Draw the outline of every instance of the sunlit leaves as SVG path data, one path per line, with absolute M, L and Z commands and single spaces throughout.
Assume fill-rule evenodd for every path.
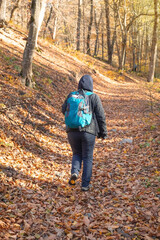
M 27 89 L 19 84 L 16 79 L 16 72 L 12 65 L 8 65 L 13 71 L 11 76 L 6 67 L 10 57 L 3 64 L 5 74 L 1 81 L 0 110 L 7 110 L 0 115 L 0 194 L 1 199 L 0 206 L 0 238 L 15 239 L 38 239 L 42 240 L 63 239 L 136 239 L 159 239 L 159 228 L 160 218 L 159 203 L 160 195 L 159 142 L 159 127 L 156 114 L 150 112 L 150 99 L 143 82 L 124 72 L 116 72 L 107 65 L 87 56 L 86 65 L 47 45 L 42 46 L 45 50 L 45 58 L 38 55 L 35 63 L 37 89 Z M 72 153 L 67 140 L 67 136 L 65 132 L 64 119 L 61 113 L 61 105 L 67 95 L 73 88 L 77 89 L 77 84 L 66 75 L 72 71 L 76 73 L 85 66 L 88 72 L 89 62 L 92 67 L 89 71 L 96 70 L 93 76 L 95 92 L 101 97 L 106 114 L 108 130 L 108 139 L 102 141 L 97 138 L 94 154 L 92 185 L 90 192 L 81 192 L 81 173 L 76 186 L 69 186 L 68 182 L 70 175 Z M 125 141 L 121 144 L 122 139 L 133 139 L 132 143 Z M 158 93 L 153 91 L 154 98 L 158 99 Z

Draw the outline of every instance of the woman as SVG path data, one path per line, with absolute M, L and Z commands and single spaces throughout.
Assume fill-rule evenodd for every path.
M 90 183 L 92 172 L 93 153 L 95 142 L 96 137 L 105 139 L 107 136 L 106 120 L 104 110 L 100 99 L 93 91 L 93 78 L 89 75 L 84 75 L 80 80 L 78 86 L 78 90 L 82 90 L 84 91 L 94 93 L 89 95 L 90 106 L 92 113 L 92 119 L 89 125 L 82 128 L 68 128 L 66 129 L 68 136 L 69 143 L 71 147 L 73 154 L 72 161 L 71 176 L 69 182 L 70 185 L 75 185 L 75 181 L 77 180 L 81 168 L 82 160 L 83 162 L 82 185 L 82 191 L 88 191 L 91 186 Z M 67 101 L 69 95 L 62 106 L 62 111 L 65 115 L 67 108 Z

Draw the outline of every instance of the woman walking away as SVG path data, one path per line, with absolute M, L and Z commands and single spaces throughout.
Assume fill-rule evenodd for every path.
M 95 140 L 96 136 L 103 139 L 107 138 L 107 133 L 106 120 L 104 110 L 100 99 L 98 95 L 93 92 L 93 78 L 89 75 L 84 75 L 80 80 L 78 86 L 78 91 L 70 93 L 62 106 L 62 111 L 65 116 L 66 129 L 68 136 L 68 140 L 72 150 L 73 155 L 72 160 L 71 176 L 69 182 L 70 185 L 74 185 L 78 177 L 81 167 L 83 161 L 82 186 L 82 191 L 88 191 L 91 186 L 90 182 L 92 174 L 93 150 L 94 150 Z

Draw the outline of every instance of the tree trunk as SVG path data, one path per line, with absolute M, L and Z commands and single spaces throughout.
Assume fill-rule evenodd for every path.
M 46 36 L 46 34 L 48 27 L 48 25 L 51 19 L 53 11 L 53 7 L 51 3 L 50 8 L 50 10 L 48 18 L 46 22 L 45 29 L 43 33 L 43 38 L 47 37 Z
M 127 38 L 127 34 L 124 34 L 122 37 L 122 47 L 121 60 L 120 69 L 122 69 L 123 70 L 125 65 L 126 51 Z
M 134 26 L 132 26 L 130 34 L 131 37 L 130 46 L 132 50 L 132 60 L 131 67 L 132 71 L 136 71 L 136 54 L 137 44 L 136 37 L 137 39 L 137 34 L 136 27 Z
M 121 64 L 121 56 L 120 52 L 119 45 L 117 38 L 116 39 L 116 45 L 118 57 L 119 69 L 122 69 L 120 68 Z
M 96 16 L 96 9 L 94 12 L 95 23 L 96 35 L 95 45 L 94 52 L 94 56 L 97 56 L 97 48 L 98 44 L 99 32 L 99 26 L 101 21 L 102 15 L 102 9 L 101 11 L 100 18 L 99 16 L 99 20 L 97 23 Z
M 150 64 L 149 69 L 149 73 L 147 81 L 149 82 L 153 82 L 154 78 L 155 68 L 156 63 L 157 49 L 157 40 L 158 24 L 158 12 L 157 10 L 158 0 L 154 0 L 154 10 L 155 14 L 154 23 L 153 33 L 152 40 L 151 53 Z
M 102 60 L 104 60 L 104 33 L 102 31 Z
M 6 0 L 0 0 L 0 28 L 4 27 L 6 23 Z
M 135 51 L 135 47 L 133 45 L 133 63 L 132 70 L 135 71 L 136 71 L 136 60 Z
M 58 18 L 57 15 L 56 15 L 54 23 L 53 33 L 53 37 L 52 37 L 54 41 L 56 39 L 57 27 Z
M 108 56 L 108 63 L 111 64 L 112 60 L 112 56 L 111 41 L 111 36 L 110 27 L 110 23 L 109 8 L 109 0 L 105 0 L 105 5 L 106 19 L 107 35 L 107 40 Z
M 46 1 L 48 0 L 38 0 L 40 3 L 40 9 L 38 22 L 38 26 L 36 38 L 36 46 L 34 47 L 37 47 L 38 33 L 39 35 L 40 30 L 44 17 L 46 6 Z
M 57 0 L 56 6 L 56 10 L 54 22 L 53 35 L 53 40 L 57 39 L 56 38 L 57 28 L 58 19 L 58 15 L 57 12 L 60 4 L 60 0 Z
M 147 70 L 147 66 L 148 56 L 148 50 L 149 42 L 148 35 L 149 37 L 148 32 L 148 27 L 146 23 L 145 37 L 145 56 L 144 54 L 145 58 L 144 56 L 145 60 L 145 72 Z
M 96 18 L 96 9 L 94 13 L 95 22 L 96 36 L 95 44 L 94 53 L 95 58 L 97 55 L 97 50 L 98 38 L 99 32 L 99 28 Z
M 86 32 L 85 19 L 85 0 L 83 0 L 83 53 L 86 53 Z
M 136 18 L 137 17 L 133 16 L 128 24 L 127 23 L 127 9 L 128 11 L 126 0 L 123 0 L 123 15 L 121 18 L 120 13 L 120 7 L 116 8 L 117 13 L 119 20 L 121 32 L 122 38 L 122 42 L 121 57 L 120 56 L 121 61 L 119 65 L 119 68 L 123 70 L 125 66 L 126 55 L 127 39 L 127 35 L 129 30 L 133 23 Z
M 107 36 L 107 42 L 108 58 L 108 63 L 111 64 L 112 64 L 113 50 L 116 38 L 116 18 L 115 21 L 115 27 L 112 39 L 111 38 L 111 33 L 110 18 L 109 2 L 109 0 L 105 0 L 105 6 L 106 20 Z
M 127 10 L 126 4 L 126 0 L 124 0 L 124 14 L 123 27 L 121 27 L 122 31 L 122 52 L 121 57 L 122 55 L 121 60 L 121 69 L 123 70 L 125 66 L 126 51 L 127 39 L 127 32 L 126 27 L 127 29 L 127 15 L 126 8 Z
M 137 66 L 139 73 L 141 70 L 141 40 L 140 33 L 139 33 L 137 41 L 137 46 L 138 44 L 137 51 L 137 64 L 138 68 Z
M 102 24 L 101 28 L 102 36 L 101 42 L 102 48 L 102 60 L 104 60 L 104 26 L 103 17 L 102 19 Z
M 90 19 L 88 29 L 87 44 L 87 54 L 90 55 L 91 54 L 90 45 L 91 32 L 93 20 L 93 0 L 90 0 L 90 6 L 91 4 L 90 13 Z
M 22 67 L 21 74 L 20 74 L 22 77 L 22 83 L 26 85 L 27 86 L 31 86 L 32 88 L 32 62 L 37 39 L 38 33 L 38 31 L 40 27 L 40 18 L 42 3 L 43 0 L 32 0 L 31 11 L 31 16 L 29 30 L 28 38 L 23 55 Z M 41 21 L 42 22 L 43 18 Z
M 76 50 L 79 51 L 80 49 L 80 36 L 81 30 L 80 32 L 81 26 L 81 14 L 82 16 L 81 11 L 81 0 L 78 0 L 78 12 L 77 27 L 77 39 Z

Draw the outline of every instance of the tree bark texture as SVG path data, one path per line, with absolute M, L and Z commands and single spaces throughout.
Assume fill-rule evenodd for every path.
M 6 0 L 0 0 L 0 28 L 4 27 L 4 26 L 6 23 Z
M 154 23 L 153 33 L 152 40 L 151 53 L 150 64 L 149 69 L 149 73 L 147 81 L 149 82 L 153 82 L 154 78 L 155 68 L 156 63 L 157 49 L 157 41 L 158 25 L 158 9 L 157 11 L 158 5 L 158 0 L 154 0 L 154 14 L 155 12 Z
M 46 6 L 46 0 L 39 0 L 40 4 L 39 2 L 40 6 L 39 16 L 38 23 L 38 28 L 36 38 L 36 46 L 37 48 L 37 43 L 38 35 L 40 31 L 40 30 L 44 17 Z
M 85 18 L 85 0 L 83 0 L 83 53 L 86 53 L 86 31 Z
M 90 46 L 91 32 L 93 20 L 93 0 L 90 0 L 90 19 L 88 27 L 87 43 L 87 54 L 90 55 L 91 53 Z
M 57 29 L 58 19 L 58 14 L 57 13 L 59 8 L 60 2 L 60 0 L 57 0 L 56 5 L 55 17 L 54 22 L 53 33 L 52 37 L 54 41 L 56 38 Z
M 95 47 L 94 50 L 94 56 L 97 56 L 98 52 L 98 47 L 96 46 L 98 46 L 99 32 L 99 26 L 101 21 L 102 15 L 102 9 L 101 11 L 98 23 L 96 17 L 96 10 L 95 8 L 94 14 L 94 18 L 96 33 Z
M 79 51 L 80 49 L 80 40 L 81 26 L 81 14 L 82 16 L 81 11 L 81 0 L 78 0 L 78 12 L 77 27 L 77 39 L 76 50 Z
M 116 38 L 116 25 L 115 27 L 112 39 L 111 38 L 111 32 L 110 17 L 109 2 L 109 0 L 105 0 L 105 6 L 106 20 L 107 36 L 107 42 L 108 58 L 108 63 L 111 64 L 112 64 L 112 62 L 113 50 Z
M 22 68 L 21 73 L 22 79 L 22 83 L 26 85 L 27 86 L 31 86 L 32 88 L 32 62 L 35 48 L 37 40 L 38 32 L 38 31 L 40 28 L 40 19 L 41 7 L 43 6 L 42 3 L 43 0 L 32 0 L 31 11 L 31 16 L 29 28 L 29 32 L 27 41 L 23 55 Z M 42 20 L 41 21 L 42 23 Z
M 50 8 L 50 10 L 49 15 L 46 22 L 45 29 L 43 33 L 43 38 L 47 37 L 46 36 L 46 31 L 47 33 L 49 23 L 52 17 L 53 11 L 53 7 L 51 3 Z

